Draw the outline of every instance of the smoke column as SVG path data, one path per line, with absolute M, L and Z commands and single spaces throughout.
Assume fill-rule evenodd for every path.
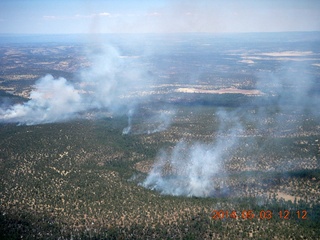
M 232 111 L 220 111 L 218 115 L 220 122 L 219 132 L 216 136 L 216 140 L 209 144 L 198 143 L 188 144 L 181 140 L 169 153 L 164 151 L 158 156 L 153 167 L 142 184 L 145 187 L 167 195 L 204 197 L 215 195 L 214 177 L 224 171 L 222 164 L 224 160 L 231 157 L 237 146 L 242 145 L 239 141 L 241 135 L 243 135 L 244 128 L 240 123 L 240 117 L 246 121 L 257 127 L 258 133 L 262 135 L 266 141 L 284 132 L 287 129 L 297 132 L 301 126 L 302 116 L 307 112 L 310 116 L 319 117 L 318 105 L 319 101 L 319 94 L 312 90 L 317 88 L 316 79 L 309 75 L 306 75 L 308 69 L 304 64 L 298 63 L 284 63 L 282 70 L 271 75 L 259 76 L 256 88 L 267 94 L 263 99 L 253 103 L 257 109 L 257 113 L 253 115 L 243 115 L 240 109 Z M 271 119 L 275 123 L 271 128 L 261 121 L 263 119 Z M 246 149 L 242 147 L 243 151 L 255 151 L 255 149 Z M 255 146 L 260 147 L 265 143 L 255 143 Z M 269 110 L 262 105 L 269 104 Z M 271 107 L 273 111 L 272 115 L 269 111 Z M 252 137 L 250 141 L 256 141 Z M 247 136 L 251 135 L 247 132 Z
M 182 140 L 174 147 L 171 154 L 163 152 L 159 155 L 152 169 L 145 180 L 142 184 L 144 187 L 155 190 L 167 195 L 184 196 L 193 196 L 202 197 L 214 195 L 215 187 L 212 180 L 216 174 L 220 175 L 223 169 L 221 165 L 223 159 L 227 158 L 232 151 L 231 150 L 237 142 L 237 135 L 242 132 L 242 127 L 239 123 L 237 118 L 232 118 L 231 114 L 221 111 L 217 113 L 220 120 L 220 124 L 219 135 L 221 135 L 215 143 L 207 144 L 196 142 L 198 143 L 188 144 Z
M 170 125 L 172 121 L 173 116 L 175 115 L 175 111 L 173 110 L 169 110 L 171 111 L 161 111 L 160 113 L 156 114 L 150 119 L 148 120 L 147 124 L 150 123 L 148 124 L 154 125 L 154 127 L 146 131 L 147 134 L 151 134 L 163 131 L 167 129 Z
M 0 121 L 5 122 L 17 122 L 20 124 L 24 124 L 31 125 L 39 123 L 48 123 L 66 120 L 77 116 L 79 112 L 84 110 L 83 105 L 83 100 L 72 84 L 68 83 L 66 79 L 62 78 L 54 79 L 52 75 L 46 75 L 46 76 L 38 80 L 35 85 L 35 89 L 31 92 L 29 101 L 22 104 L 17 104 L 5 110 L 0 109 Z
M 133 106 L 137 103 L 143 100 L 143 98 L 132 93 L 139 90 L 143 86 L 148 87 L 149 79 L 142 66 L 137 67 L 138 60 L 122 57 L 117 49 L 109 45 L 107 46 L 100 46 L 90 49 L 87 54 L 91 60 L 92 66 L 88 69 L 84 70 L 78 74 L 78 81 L 75 83 L 68 82 L 65 78 L 55 78 L 49 74 L 37 81 L 30 95 L 30 100 L 24 103 L 11 106 L 4 108 L 0 108 L 0 122 L 11 122 L 30 125 L 63 121 L 78 117 L 82 113 L 87 111 L 100 109 L 107 110 L 116 115 L 123 114 L 128 111 L 129 125 L 126 131 L 130 132 L 131 126 L 131 120 L 133 112 Z
M 128 125 L 125 129 L 124 127 L 122 134 L 125 135 L 130 133 L 132 126 L 132 121 L 133 109 L 130 109 L 127 115 L 128 117 Z

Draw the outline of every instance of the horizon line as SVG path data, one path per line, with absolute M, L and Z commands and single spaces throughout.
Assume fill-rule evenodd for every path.
M 139 32 L 135 33 L 131 32 L 115 32 L 95 33 L 0 33 L 0 36 L 7 35 L 49 35 L 96 35 L 125 34 L 135 35 L 152 34 L 160 35 L 181 34 L 215 34 L 219 35 L 226 34 L 254 34 L 275 33 L 315 33 L 319 32 L 320 34 L 320 30 L 309 30 L 303 31 L 299 30 L 289 31 L 291 30 L 287 31 L 273 31 L 253 32 Z

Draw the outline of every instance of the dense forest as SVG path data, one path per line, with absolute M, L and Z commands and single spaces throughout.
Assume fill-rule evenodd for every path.
M 219 136 L 218 123 L 213 114 L 219 110 L 214 106 L 187 106 L 180 106 L 172 123 L 166 130 L 149 134 L 141 134 L 142 123 L 151 110 L 144 106 L 133 116 L 132 133 L 124 135 L 122 131 L 127 125 L 127 118 L 114 116 L 97 119 L 82 119 L 69 122 L 28 126 L 17 126 L 13 124 L 1 124 L 0 129 L 0 174 L 1 178 L 0 193 L 1 204 L 0 213 L 0 231 L 1 239 L 32 239 L 36 238 L 49 239 L 161 239 L 247 239 L 251 237 L 258 239 L 274 238 L 285 239 L 316 239 L 320 234 L 319 230 L 320 208 L 319 187 L 320 175 L 319 160 L 320 148 L 317 130 L 317 119 L 302 118 L 299 123 L 300 131 L 294 135 L 289 131 L 279 132 L 270 122 L 268 134 L 261 135 L 250 122 L 246 122 L 246 135 L 242 136 L 233 153 L 224 160 L 224 174 L 219 174 L 212 180 L 216 185 L 215 193 L 207 197 L 177 196 L 163 195 L 151 189 L 144 188 L 141 184 L 146 177 L 156 159 L 160 148 L 169 151 L 181 137 L 188 142 L 197 141 L 207 142 Z M 246 112 L 241 119 L 245 124 L 247 114 L 254 112 L 252 108 L 244 108 Z M 288 130 L 292 125 L 284 122 L 282 128 Z

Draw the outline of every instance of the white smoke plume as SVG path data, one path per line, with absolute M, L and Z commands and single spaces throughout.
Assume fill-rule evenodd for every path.
M 147 125 L 150 125 L 153 126 L 146 131 L 147 134 L 151 134 L 163 131 L 167 129 L 171 124 L 173 116 L 175 115 L 175 111 L 173 110 L 168 110 L 166 111 L 161 111 L 160 113 L 156 114 L 147 121 Z
M 218 141 L 208 144 L 197 142 L 198 143 L 188 144 L 182 140 L 174 147 L 171 154 L 163 152 L 159 155 L 157 160 L 152 169 L 145 180 L 142 185 L 147 188 L 159 191 L 160 193 L 168 195 L 205 197 L 214 195 L 216 187 L 213 182 L 215 175 L 221 175 L 223 170 L 222 164 L 224 159 L 228 157 L 232 149 L 237 142 L 236 136 L 242 132 L 242 127 L 237 118 L 233 118 L 233 113 L 228 113 L 224 111 L 221 111 L 217 114 L 221 122 Z M 226 191 L 227 189 L 222 190 Z
M 130 133 L 132 127 L 132 123 L 133 109 L 130 109 L 127 115 L 128 117 L 128 125 L 125 129 L 124 127 L 122 134 L 125 135 Z
M 210 195 L 214 188 L 212 184 L 212 179 L 219 171 L 220 167 L 219 165 L 223 152 L 219 146 L 211 147 L 199 143 L 189 146 L 183 141 L 178 144 L 174 147 L 172 154 L 167 154 L 163 153 L 159 157 L 157 163 L 156 163 L 146 179 L 143 183 L 143 186 L 160 192 L 163 194 L 179 196 L 179 195 L 192 196 L 206 196 Z
M 88 54 L 91 61 L 91 66 L 78 74 L 77 82 L 72 83 L 63 78 L 56 79 L 50 75 L 45 76 L 37 81 L 30 95 L 30 100 L 24 103 L 11 106 L 4 108 L 0 108 L 0 122 L 11 122 L 30 125 L 63 121 L 77 117 L 83 112 L 100 109 L 107 110 L 114 114 L 124 114 L 129 111 L 129 117 L 131 118 L 135 104 L 142 100 L 142 96 L 134 95 L 134 92 L 138 92 L 143 85 L 145 90 L 150 80 L 145 73 L 143 67 L 139 64 L 137 59 L 132 59 L 129 57 L 123 57 L 117 49 L 109 45 L 108 47 L 96 46 L 89 49 Z
M 224 172 L 223 161 L 231 158 L 234 151 L 241 144 L 239 140 L 243 134 L 245 127 L 240 124 L 240 117 L 257 128 L 259 134 L 263 134 L 265 140 L 268 140 L 278 134 L 283 134 L 288 128 L 295 132 L 302 126 L 301 122 L 303 114 L 307 113 L 311 116 L 319 116 L 318 104 L 320 99 L 319 94 L 314 91 L 318 89 L 316 78 L 308 73 L 309 68 L 300 63 L 292 65 L 285 62 L 282 70 L 274 73 L 273 76 L 269 75 L 259 76 L 256 88 L 267 94 L 263 99 L 255 102 L 258 112 L 253 115 L 240 113 L 241 109 L 233 111 L 219 111 L 218 116 L 221 123 L 215 140 L 208 144 L 199 143 L 187 144 L 182 140 L 170 151 L 162 152 L 157 158 L 155 164 L 142 184 L 143 187 L 158 191 L 162 194 L 180 196 L 194 196 L 201 197 L 214 196 L 222 193 L 217 193 L 214 178 Z M 267 126 L 262 120 L 269 119 L 274 122 L 272 126 Z M 224 186 L 223 191 L 228 191 L 227 186 Z M 260 146 L 265 143 L 261 142 L 255 146 Z M 241 149 L 247 151 L 246 147 Z M 269 113 L 271 108 L 273 113 Z
M 134 92 L 144 86 L 145 88 L 149 79 L 146 75 L 145 70 L 142 65 L 138 65 L 138 59 L 122 56 L 118 49 L 109 45 L 107 46 L 97 46 L 90 50 L 88 54 L 90 58 L 91 66 L 89 69 L 81 72 L 80 77 L 82 87 L 87 93 L 93 93 L 88 95 L 88 103 L 90 103 L 92 108 L 107 108 L 115 112 L 119 111 L 123 107 L 128 104 L 131 109 L 139 100 L 137 96 L 133 96 L 133 92 Z
M 176 111 L 172 108 L 164 107 L 166 108 L 160 109 L 162 110 L 156 109 L 158 110 L 152 109 L 152 110 L 148 115 L 148 116 L 143 115 L 144 119 L 143 120 L 139 119 L 140 121 L 137 123 L 133 125 L 132 123 L 133 111 L 129 111 L 128 114 L 128 127 L 127 127 L 123 130 L 123 134 L 152 134 L 164 131 L 169 128 L 176 113 Z
M 0 121 L 7 122 L 17 122 L 21 124 L 33 125 L 39 123 L 48 123 L 66 120 L 76 116 L 80 111 L 84 110 L 83 105 L 83 100 L 79 93 L 77 92 L 72 84 L 68 83 L 66 79 L 62 78 L 54 79 L 52 75 L 46 75 L 46 76 L 38 80 L 35 85 L 35 89 L 31 92 L 29 101 L 25 103 L 15 105 L 5 110 L 0 109 Z

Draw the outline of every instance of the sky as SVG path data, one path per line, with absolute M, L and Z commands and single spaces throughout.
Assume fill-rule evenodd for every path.
M 63 34 L 86 33 L 165 33 L 188 32 L 208 32 L 212 33 L 231 32 L 271 32 L 294 31 L 320 31 L 320 0 L 196 0 L 103 0 L 5 0 L 0 0 L 0 33 L 29 34 Z

